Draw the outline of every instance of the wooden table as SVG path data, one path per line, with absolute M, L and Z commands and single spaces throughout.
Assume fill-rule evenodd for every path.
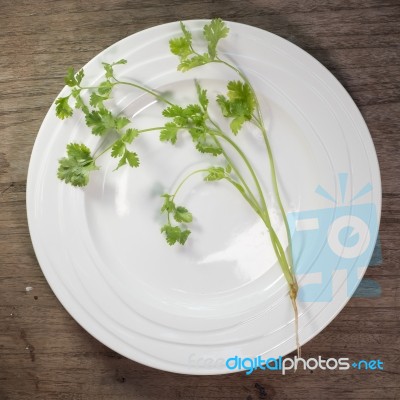
M 399 375 L 400 351 L 399 333 L 400 189 L 399 181 L 400 161 L 400 3 L 395 0 L 292 1 L 272 0 L 229 1 L 195 0 L 164 2 L 160 0 L 140 1 L 98 1 L 0 0 L 0 116 L 0 399 L 72 399 L 76 400 L 151 399 L 390 399 L 400 398 Z M 62 307 L 49 287 L 39 267 L 32 247 L 27 225 L 25 199 L 26 177 L 30 153 L 40 125 L 50 105 L 63 86 L 63 76 L 68 66 L 80 67 L 105 48 L 128 35 L 151 26 L 181 19 L 215 17 L 249 24 L 271 31 L 295 43 L 313 55 L 335 75 L 351 94 L 367 122 L 375 144 L 381 167 L 383 195 L 383 208 L 380 232 L 384 262 L 381 266 L 369 269 L 366 275 L 377 280 L 384 291 L 379 298 L 352 299 L 336 319 L 321 333 L 303 348 L 304 356 L 379 358 L 384 361 L 384 371 L 301 371 L 284 377 L 277 373 L 259 371 L 247 377 L 244 373 L 222 376 L 188 376 L 158 371 L 128 360 L 105 347 L 83 330 Z

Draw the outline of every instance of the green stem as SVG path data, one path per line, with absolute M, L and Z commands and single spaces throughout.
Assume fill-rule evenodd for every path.
M 114 77 L 113 77 L 115 81 L 119 84 L 121 84 L 131 86 L 141 90 L 153 96 L 159 100 L 171 106 L 174 105 L 174 104 L 166 99 L 165 98 L 154 91 L 153 91 L 138 84 L 133 83 L 131 82 L 121 81 Z
M 175 197 L 185 182 L 192 176 L 198 173 L 204 172 L 208 172 L 208 170 L 206 169 L 200 169 L 192 172 L 185 177 L 178 186 L 174 193 L 171 197 L 174 199 L 175 199 Z
M 217 131 L 213 131 L 213 134 L 224 139 L 226 141 L 236 150 L 245 163 L 253 179 L 257 189 L 260 199 L 262 203 L 262 207 L 266 213 L 267 214 L 268 214 L 267 209 L 267 207 L 264 195 L 260 184 L 253 168 L 248 159 L 244 153 L 238 145 L 221 131 Z M 268 219 L 269 221 L 269 217 L 268 215 Z
M 254 89 L 252 85 L 245 74 L 241 70 L 237 68 L 233 65 L 217 57 L 214 62 L 223 64 L 236 72 L 249 86 L 251 90 L 256 103 L 256 108 L 257 116 L 255 117 L 256 125 L 261 130 L 266 147 L 268 155 L 271 173 L 274 192 L 277 199 L 279 208 L 283 219 L 286 231 L 288 243 L 288 247 L 289 267 L 292 274 L 294 274 L 293 267 L 292 244 L 289 226 L 284 208 L 281 199 L 277 179 L 274 160 L 271 147 L 268 139 L 262 116 L 260 105 Z
M 214 135 L 220 136 L 222 134 L 222 138 L 226 140 L 227 136 L 223 134 L 223 132 L 219 126 L 211 119 L 205 110 L 207 118 L 218 131 L 209 131 L 213 134 L 213 138 L 216 144 L 220 147 L 225 158 L 230 165 L 245 189 L 248 193 L 254 203 L 256 203 L 258 207 L 260 207 L 257 200 L 252 192 L 248 186 L 246 181 L 243 177 L 240 172 L 224 149 L 221 145 L 219 141 Z M 248 168 L 252 170 L 251 166 L 243 152 L 235 143 L 235 148 L 239 153 L 242 158 L 250 168 Z M 265 212 L 265 206 L 264 209 Z
M 287 218 L 282 202 L 280 195 L 277 179 L 275 164 L 273 156 L 272 151 L 267 135 L 265 127 L 262 122 L 259 127 L 262 133 L 265 145 L 267 150 L 272 179 L 273 188 L 278 204 L 284 222 L 287 235 L 288 245 L 288 249 L 289 263 L 292 271 L 294 274 L 293 268 L 292 247 L 292 243 L 289 226 Z
M 262 220 L 263 218 L 263 213 L 258 204 L 253 201 L 246 192 L 240 190 L 240 189 L 237 185 L 239 184 L 227 175 L 224 179 L 231 183 L 241 194 L 244 198 L 258 215 L 259 215 Z
M 119 84 L 131 86 L 143 91 L 153 96 L 159 100 L 167 104 L 173 106 L 171 105 L 175 105 L 154 91 L 150 89 L 144 87 L 138 84 L 133 83 L 131 82 L 121 81 L 116 78 L 113 75 L 113 79 L 116 81 L 111 86 L 115 86 Z M 100 87 L 98 86 L 79 86 L 80 89 L 90 90 L 91 89 L 97 89 Z
M 237 189 L 238 189 L 244 198 L 256 213 L 262 218 L 263 218 L 262 211 L 259 207 L 257 203 L 256 205 L 249 196 L 245 193 L 239 190 L 239 189 L 234 180 L 228 176 L 225 176 L 224 180 L 226 180 L 230 183 Z M 189 178 L 196 174 L 203 172 L 208 172 L 208 169 L 200 169 L 192 172 L 185 177 L 180 183 L 175 191 L 171 197 L 174 201 L 177 195 L 179 191 Z
M 115 142 L 114 140 L 114 142 L 104 149 L 101 153 L 94 157 L 94 161 L 95 161 L 101 156 L 111 149 L 114 146 Z M 163 129 L 163 127 L 153 127 L 155 128 L 150 128 L 139 130 L 138 129 L 138 134 L 159 130 Z M 120 140 L 119 138 L 118 140 Z

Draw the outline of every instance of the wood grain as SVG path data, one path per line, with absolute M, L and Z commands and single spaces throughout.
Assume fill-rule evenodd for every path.
M 36 0 L 0 0 L 0 273 L 0 400 L 29 399 L 99 400 L 134 399 L 242 399 L 400 399 L 399 372 L 400 352 L 399 273 L 400 251 L 400 188 L 399 181 L 400 159 L 400 3 L 395 0 L 321 0 L 285 1 L 277 0 L 173 1 L 150 0 L 146 2 L 103 0 L 93 2 Z M 380 373 L 364 371 L 300 372 L 283 377 L 276 373 L 257 372 L 249 376 L 242 373 L 224 376 L 199 377 L 162 372 L 128 360 L 105 347 L 84 331 L 61 306 L 44 279 L 33 251 L 27 226 L 25 202 L 26 177 L 30 154 L 39 127 L 50 105 L 63 86 L 62 78 L 69 65 L 79 68 L 103 49 L 126 36 L 154 25 L 182 19 L 207 18 L 214 16 L 249 24 L 271 31 L 293 42 L 313 55 L 337 77 L 353 97 L 368 124 L 377 151 L 382 175 L 383 208 L 380 232 L 384 264 L 368 270 L 367 276 L 376 279 L 382 287 L 382 297 L 373 299 L 353 299 L 325 330 L 304 347 L 304 356 L 350 356 L 356 358 L 381 358 L 386 368 Z M 34 288 L 26 293 L 27 285 Z

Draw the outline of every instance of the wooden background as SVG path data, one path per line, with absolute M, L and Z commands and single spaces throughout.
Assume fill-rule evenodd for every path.
M 400 355 L 399 336 L 400 187 L 399 182 L 400 154 L 400 4 L 398 0 L 306 0 L 302 1 L 268 0 L 193 0 L 164 2 L 160 0 L 124 1 L 106 0 L 98 1 L 0 0 L 0 320 L 0 399 L 73 399 L 77 400 L 156 399 L 395 399 L 400 399 L 399 372 Z M 379 358 L 384 361 L 384 371 L 300 372 L 283 377 L 276 373 L 257 372 L 250 376 L 240 373 L 234 375 L 202 377 L 179 375 L 148 368 L 124 358 L 100 344 L 80 327 L 61 306 L 44 279 L 32 248 L 27 226 L 25 203 L 26 176 L 31 150 L 42 119 L 63 85 L 63 76 L 68 66 L 80 67 L 105 48 L 128 35 L 155 25 L 181 19 L 207 18 L 216 16 L 256 26 L 273 32 L 297 44 L 322 62 L 343 84 L 357 103 L 371 131 L 381 166 L 383 194 L 383 210 L 380 230 L 384 263 L 379 267 L 369 269 L 367 276 L 376 279 L 383 289 L 382 297 L 371 299 L 352 299 L 336 319 L 319 335 L 303 348 L 304 356 Z M 26 293 L 27 285 L 34 288 Z

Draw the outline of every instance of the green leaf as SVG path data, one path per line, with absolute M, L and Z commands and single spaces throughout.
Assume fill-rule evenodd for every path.
M 184 245 L 186 242 L 191 232 L 191 231 L 186 229 L 186 230 L 181 231 L 180 237 L 179 240 L 178 240 L 181 245 Z
M 128 163 L 130 167 L 135 168 L 137 168 L 140 164 L 139 159 L 137 153 L 129 151 L 126 148 L 124 156 Z
M 207 169 L 208 173 L 204 178 L 205 181 L 216 181 L 224 179 L 226 177 L 225 173 L 225 169 L 222 167 L 211 167 Z
M 111 156 L 115 158 L 121 157 L 120 158 L 119 162 L 116 168 L 116 170 L 123 166 L 127 164 L 132 167 L 139 167 L 139 159 L 137 153 L 129 151 L 126 146 L 126 144 L 122 138 L 114 142 L 111 151 Z
M 126 146 L 124 142 L 120 139 L 115 142 L 114 143 L 111 150 L 111 156 L 115 158 L 120 157 L 121 157 L 124 155 L 126 148 Z
M 181 245 L 185 244 L 186 241 L 191 232 L 188 230 L 182 230 L 180 227 L 167 224 L 168 225 L 164 225 L 161 229 L 161 232 L 165 233 L 166 240 L 169 245 L 173 245 L 176 243 L 180 243 Z
M 63 119 L 70 117 L 73 115 L 73 110 L 70 106 L 68 102 L 69 98 L 69 96 L 65 96 L 67 97 L 61 97 L 57 98 L 55 102 L 56 106 L 56 114 L 58 118 Z
M 64 79 L 65 83 L 70 87 L 79 86 L 84 76 L 84 72 L 82 68 L 76 75 L 73 67 L 69 67 L 67 71 L 67 73 Z
M 139 136 L 139 132 L 138 130 L 133 128 L 130 128 L 126 130 L 121 139 L 126 143 L 131 144 L 135 138 Z
M 122 166 L 127 164 L 131 167 L 137 168 L 140 164 L 139 159 L 137 153 L 129 151 L 125 146 L 125 150 L 118 164 L 116 169 L 118 169 Z
M 232 172 L 232 168 L 231 164 L 228 163 L 226 167 L 225 168 L 226 173 L 229 174 Z
M 84 76 L 84 70 L 82 69 L 80 70 L 79 70 L 77 74 L 76 73 L 75 78 L 77 85 L 81 85 L 79 84 L 81 83 Z
M 184 37 L 180 37 L 178 38 L 174 38 L 169 41 L 170 50 L 173 54 L 178 56 L 182 59 L 186 59 L 187 57 L 193 53 L 191 47 L 191 42 L 190 42 Z
M 89 175 L 91 171 L 99 169 L 95 164 L 96 163 L 91 155 L 90 149 L 83 144 L 71 143 L 67 145 L 67 156 L 59 160 L 59 165 L 57 173 L 58 178 L 74 186 L 86 186 L 89 180 Z
M 180 57 L 181 61 L 189 56 L 193 54 L 192 43 L 192 36 L 190 32 L 186 28 L 184 24 L 180 21 L 180 25 L 183 35 L 183 36 L 176 38 L 171 39 L 169 42 L 170 49 L 172 53 Z
M 177 136 L 179 128 L 175 123 L 170 122 L 165 124 L 164 128 L 160 131 L 160 141 L 164 141 L 162 142 L 168 141 L 172 143 L 173 144 L 175 144 L 177 140 Z
M 161 212 L 165 212 L 166 211 L 169 213 L 171 213 L 175 211 L 175 205 L 173 201 L 172 199 L 171 201 L 172 195 L 166 194 L 164 194 L 160 197 L 164 197 L 164 202 L 161 208 Z
M 105 71 L 105 77 L 108 79 L 113 77 L 113 66 L 111 64 L 107 63 L 102 63 Z
M 222 150 L 220 147 L 213 143 L 209 143 L 206 141 L 198 141 L 196 144 L 196 148 L 199 152 L 204 153 L 210 154 L 214 156 L 218 156 L 218 155 L 222 154 Z
M 67 86 L 73 87 L 77 85 L 77 82 L 75 78 L 75 72 L 73 67 L 69 67 L 67 70 L 67 73 L 65 77 L 64 76 L 64 80 Z
M 175 211 L 174 215 L 174 219 L 178 222 L 184 223 L 188 223 L 192 222 L 193 218 L 192 214 L 184 207 L 180 206 L 178 206 Z
M 101 109 L 99 110 L 94 110 L 86 114 L 85 118 L 87 126 L 91 128 L 94 135 L 103 135 L 109 132 L 110 130 L 115 129 L 115 121 L 113 116 L 111 112 L 105 109 Z
M 180 21 L 180 26 L 186 40 L 191 43 L 192 41 L 192 34 L 188 31 L 186 27 L 182 21 Z
M 163 110 L 162 114 L 164 117 L 173 118 L 179 116 L 183 116 L 184 112 L 184 109 L 181 107 L 177 105 L 172 105 Z
M 201 88 L 201 87 L 198 81 L 196 79 L 195 83 L 198 97 L 199 102 L 202 107 L 204 111 L 207 111 L 207 106 L 208 108 L 209 101 L 207 97 L 207 90 Z
M 117 117 L 114 119 L 115 125 L 116 130 L 119 131 L 125 127 L 126 125 L 130 123 L 130 121 L 127 117 L 121 116 L 123 117 Z
M 231 115 L 230 107 L 230 103 L 227 98 L 223 95 L 217 95 L 216 101 L 220 107 L 222 113 L 224 117 L 230 117 Z
M 93 92 L 90 97 L 90 99 L 89 103 L 94 107 L 103 108 L 104 106 L 103 102 L 108 99 L 108 96 L 102 96 L 97 93 L 98 92 Z
M 252 90 L 249 84 L 239 81 L 230 81 L 227 86 L 228 90 L 227 97 L 220 95 L 217 96 L 217 103 L 219 104 L 222 114 L 226 117 L 234 118 L 233 119 L 230 126 L 233 133 L 237 134 L 240 130 L 245 122 L 251 120 L 256 106 L 256 101 Z
M 105 71 L 105 75 L 106 79 L 109 79 L 114 77 L 114 73 L 113 68 L 115 65 L 126 64 L 128 60 L 122 59 L 118 61 L 111 64 L 103 62 L 103 67 Z
M 210 23 L 205 25 L 203 29 L 203 34 L 208 43 L 208 51 L 210 56 L 212 60 L 216 58 L 216 48 L 219 41 L 227 36 L 229 32 L 229 28 L 228 28 L 225 23 L 222 19 L 218 18 L 217 19 L 213 19 Z
M 98 92 L 99 94 L 108 98 L 112 90 L 113 86 L 113 84 L 109 81 L 108 80 L 106 81 L 101 82 L 98 88 Z
M 71 94 L 75 99 L 75 108 L 77 109 L 81 109 L 86 115 L 89 111 L 89 110 L 87 106 L 85 104 L 81 96 L 80 97 L 81 89 L 79 88 L 73 88 L 71 92 Z
M 185 72 L 189 70 L 206 64 L 212 61 L 208 53 L 204 53 L 203 55 L 195 55 L 189 58 L 183 59 L 181 61 L 177 69 L 180 71 Z
M 238 133 L 242 127 L 243 123 L 247 121 L 246 117 L 242 115 L 233 119 L 230 124 L 230 127 L 232 131 L 235 135 L 238 134 Z

